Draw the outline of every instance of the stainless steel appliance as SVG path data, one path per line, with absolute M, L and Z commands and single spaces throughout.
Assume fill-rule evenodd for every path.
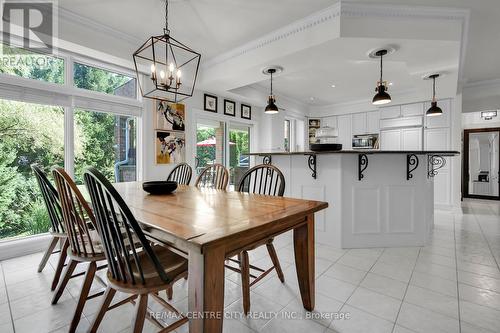
M 366 135 L 354 135 L 352 139 L 352 148 L 355 149 L 378 149 L 379 147 L 379 138 L 378 134 L 368 134 Z

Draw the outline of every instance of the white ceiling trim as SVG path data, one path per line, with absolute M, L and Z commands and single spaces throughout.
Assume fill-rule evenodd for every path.
M 59 20 L 64 20 L 73 23 L 77 23 L 83 26 L 98 32 L 115 37 L 116 38 L 125 41 L 138 47 L 145 41 L 135 36 L 128 34 L 104 24 L 91 19 L 80 15 L 74 12 L 62 7 L 58 7 Z
M 259 49 L 281 40 L 286 39 L 294 35 L 310 29 L 320 24 L 323 24 L 336 19 L 340 14 L 340 2 L 335 4 L 322 10 L 294 22 L 267 34 L 259 38 L 249 42 L 229 51 L 203 62 L 202 67 L 212 67 L 255 50 Z

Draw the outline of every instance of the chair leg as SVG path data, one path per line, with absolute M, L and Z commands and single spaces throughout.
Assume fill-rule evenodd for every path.
M 39 274 L 43 270 L 50 257 L 59 240 L 59 238 L 54 236 L 53 237 L 39 265 L 38 270 Z
M 54 291 L 57 286 L 58 283 L 67 257 L 67 251 L 69 244 L 69 240 L 65 239 L 63 244 L 62 245 L 59 259 L 52 282 L 51 291 Z
M 87 300 L 90 290 L 97 269 L 97 265 L 95 261 L 90 263 L 87 270 L 82 288 L 74 315 L 69 328 L 69 333 L 74 333 L 76 330 L 82 314 L 84 306 Z
M 108 286 L 106 289 L 103 300 L 101 304 L 100 309 L 96 316 L 95 316 L 91 326 L 90 333 L 96 333 L 100 324 L 106 313 L 112 300 L 113 300 L 115 293 L 116 295 L 116 290 Z
M 139 299 L 137 302 L 135 307 L 136 309 L 133 326 L 133 332 L 136 333 L 141 333 L 143 330 L 144 323 L 146 315 L 147 309 L 148 298 L 148 294 L 141 294 L 140 296 L 139 294 Z
M 280 263 L 273 244 L 274 243 L 270 242 L 266 244 L 266 246 L 274 267 L 281 282 L 284 283 L 284 275 L 280 265 Z
M 166 289 L 166 291 L 167 298 L 170 302 L 172 300 L 173 296 L 173 286 L 172 286 Z
M 248 251 L 244 251 L 239 255 L 240 259 L 241 280 L 242 282 L 243 306 L 244 312 L 247 315 L 250 310 L 250 274 Z
M 57 304 L 58 301 L 67 285 L 67 284 L 71 277 L 78 263 L 77 261 L 71 260 L 70 261 L 67 267 L 63 278 L 60 282 L 54 295 L 52 300 L 52 304 Z

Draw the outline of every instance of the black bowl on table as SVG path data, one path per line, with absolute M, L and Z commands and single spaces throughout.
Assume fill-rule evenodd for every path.
M 175 181 L 147 181 L 142 184 L 143 190 L 151 194 L 156 195 L 165 194 L 169 194 L 176 190 L 177 186 L 177 182 Z

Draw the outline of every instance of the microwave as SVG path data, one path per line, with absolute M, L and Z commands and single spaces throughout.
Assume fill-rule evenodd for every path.
M 378 149 L 379 147 L 378 134 L 370 134 L 366 135 L 354 135 L 352 139 L 352 148 L 355 149 Z

